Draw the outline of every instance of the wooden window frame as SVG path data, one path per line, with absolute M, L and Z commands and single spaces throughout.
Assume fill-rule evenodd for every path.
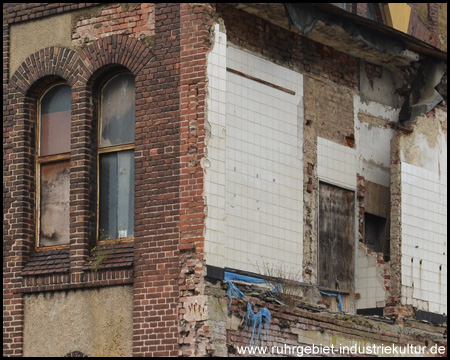
M 100 146 L 101 134 L 101 123 L 102 119 L 101 115 L 102 101 L 102 89 L 114 78 L 123 74 L 135 75 L 127 70 L 121 70 L 112 74 L 102 81 L 97 91 L 97 148 L 96 171 L 97 190 L 96 199 L 97 206 L 96 211 L 96 243 L 99 245 L 104 245 L 122 243 L 129 243 L 134 242 L 135 237 L 126 237 L 114 239 L 99 240 L 100 212 L 100 156 L 104 154 L 123 152 L 121 151 L 135 150 L 135 142 L 117 145 L 114 145 L 101 148 Z M 136 101 L 136 97 L 134 97 L 134 104 Z M 135 132 L 135 125 L 133 129 Z
M 40 156 L 41 136 L 41 102 L 45 95 L 53 88 L 57 86 L 64 85 L 70 86 L 67 83 L 60 81 L 51 84 L 45 88 L 37 99 L 36 114 L 36 118 L 37 120 L 36 125 L 35 148 L 35 224 L 35 251 L 45 251 L 58 250 L 70 247 L 70 239 L 68 244 L 49 246 L 40 246 L 40 230 L 41 224 L 40 220 L 41 214 L 41 203 L 40 199 L 41 189 L 41 168 L 42 164 L 47 164 L 65 161 L 70 161 L 71 157 L 70 151 L 63 153 Z

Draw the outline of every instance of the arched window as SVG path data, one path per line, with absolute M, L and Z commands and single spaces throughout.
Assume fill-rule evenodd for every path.
M 57 84 L 48 89 L 41 97 L 39 101 L 39 110 L 37 140 L 36 172 L 37 176 L 37 227 L 37 247 L 43 247 L 56 246 L 69 244 L 69 202 L 70 180 L 70 151 L 71 103 L 71 87 L 66 84 Z
M 98 181 L 99 187 L 98 192 L 99 196 L 98 207 L 98 241 L 128 238 L 134 238 L 134 156 L 135 100 L 135 85 L 134 76 L 128 73 L 121 73 L 108 80 L 101 89 L 100 100 L 100 105 L 98 149 Z

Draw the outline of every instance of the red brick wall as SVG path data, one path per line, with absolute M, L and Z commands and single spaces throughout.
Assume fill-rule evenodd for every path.
M 180 261 L 179 265 L 180 277 L 179 283 L 180 301 L 179 321 L 181 333 L 185 334 L 190 339 L 185 342 L 180 339 L 179 355 L 184 356 L 196 355 L 201 356 L 206 354 L 197 352 L 199 343 L 205 338 L 199 335 L 205 333 L 205 322 L 188 322 L 183 319 L 187 306 L 187 299 L 204 293 L 204 225 L 205 215 L 203 194 L 204 190 L 204 174 L 199 162 L 205 156 L 205 120 L 207 85 L 207 54 L 210 50 L 210 30 L 213 23 L 213 8 L 208 4 L 181 4 L 180 11 L 181 40 L 180 47 L 180 91 L 181 103 L 180 182 L 180 214 L 179 219 L 180 229 Z
M 178 325 L 177 321 L 179 258 L 179 242 L 180 144 L 180 120 L 179 71 L 178 67 L 180 46 L 179 4 L 155 4 L 155 44 L 153 52 L 154 56 L 147 67 L 137 79 L 137 83 L 142 85 L 141 91 L 137 91 L 136 125 L 135 174 L 135 253 L 134 262 L 133 349 L 134 355 L 146 356 L 150 355 L 173 356 L 178 355 Z
M 187 159 L 181 158 L 180 75 L 180 5 L 158 4 L 154 7 L 147 4 L 129 4 L 127 8 L 117 4 L 102 6 L 101 13 L 92 12 L 89 19 L 79 21 L 72 35 L 74 50 L 54 46 L 29 56 L 10 79 L 9 72 L 9 24 L 85 7 L 90 4 L 54 4 L 43 6 L 32 4 L 11 4 L 6 6 L 4 21 L 3 127 L 4 141 L 3 157 L 4 179 L 3 267 L 4 273 L 3 311 L 4 327 L 4 355 L 22 355 L 22 348 L 24 319 L 22 293 L 53 291 L 134 283 L 134 318 L 133 351 L 135 355 L 178 355 L 178 284 L 180 263 L 178 249 L 180 238 L 180 165 Z M 92 102 L 93 90 L 112 68 L 128 68 L 136 77 L 135 178 L 135 244 L 119 244 L 108 248 L 108 259 L 94 272 L 95 254 L 90 255 L 90 249 L 95 245 L 96 181 L 96 118 Z M 70 199 L 70 246 L 65 250 L 34 253 L 35 241 L 35 221 L 34 152 L 36 100 L 44 87 L 57 79 L 62 79 L 72 86 L 72 105 Z M 89 39 L 81 46 L 76 42 L 81 35 Z M 200 184 L 194 185 L 198 197 Z M 191 207 L 191 197 L 185 196 Z
M 24 314 L 22 294 L 133 283 L 133 354 L 141 356 L 158 355 L 205 355 L 209 351 L 197 352 L 202 340 L 211 336 L 204 321 L 187 322 L 183 316 L 188 298 L 204 295 L 204 176 L 200 161 L 205 153 L 206 60 L 210 47 L 210 27 L 218 17 L 224 18 L 228 41 L 309 76 L 324 79 L 354 90 L 358 88 L 358 61 L 334 49 L 318 44 L 227 5 L 219 4 L 216 9 L 207 4 L 119 4 L 79 3 L 23 4 L 4 4 L 3 43 L 3 169 L 4 180 L 3 203 L 4 214 L 3 231 L 3 297 L 4 355 L 22 355 Z M 110 261 L 102 264 L 97 272 L 92 270 L 96 257 L 90 251 L 95 242 L 96 182 L 96 148 L 92 146 L 96 131 L 95 112 L 91 102 L 93 90 L 110 70 L 117 67 L 129 69 L 136 77 L 135 175 L 135 242 L 110 248 Z M 63 79 L 72 86 L 71 191 L 71 224 L 70 247 L 61 252 L 49 253 L 46 262 L 34 251 L 35 223 L 34 150 L 36 98 L 44 87 L 56 79 Z M 28 57 L 10 79 L 9 70 L 10 43 L 9 24 L 97 6 L 100 11 L 78 18 L 72 36 L 72 49 L 64 49 L 56 46 L 42 50 Z M 187 334 L 185 343 L 179 344 L 180 332 Z M 314 227 L 313 213 L 305 221 Z M 309 165 L 315 168 L 315 159 Z
M 97 5 L 102 3 L 3 3 L 4 14 L 3 21 L 10 24 L 22 21 L 26 21 L 44 17 L 47 16 L 61 13 L 85 8 Z

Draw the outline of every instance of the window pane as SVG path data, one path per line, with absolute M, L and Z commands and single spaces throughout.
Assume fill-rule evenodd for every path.
M 45 94 L 41 100 L 40 135 L 40 155 L 49 155 L 61 153 L 70 152 L 70 137 L 71 115 L 71 90 L 70 86 L 64 84 L 53 87 Z
M 113 78 L 103 87 L 101 95 L 101 118 L 100 141 L 100 147 L 105 147 L 115 145 L 130 143 L 134 142 L 135 102 L 135 85 L 133 75 L 129 74 L 122 74 Z
M 134 150 L 103 154 L 100 158 L 100 199 L 99 207 L 100 211 L 99 218 L 99 240 L 115 239 L 134 236 Z
M 40 186 L 40 246 L 52 246 L 56 245 L 69 244 L 69 201 L 70 179 L 70 168 L 69 161 L 55 163 L 41 164 L 40 175 L 41 179 Z

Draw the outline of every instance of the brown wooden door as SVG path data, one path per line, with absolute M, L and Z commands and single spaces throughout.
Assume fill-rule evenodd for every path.
M 354 260 L 354 192 L 322 182 L 319 185 L 319 284 L 329 288 L 349 291 L 353 291 Z

